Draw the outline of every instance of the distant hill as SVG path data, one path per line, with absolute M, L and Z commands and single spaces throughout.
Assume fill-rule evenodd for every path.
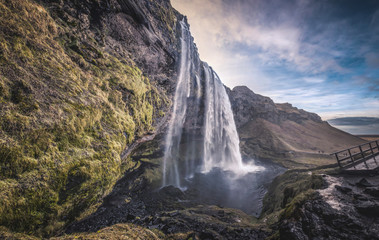
M 297 168 L 310 167 L 328 164 L 334 164 L 335 161 L 329 154 L 348 147 L 366 142 L 362 139 L 340 130 L 331 126 L 328 122 L 322 121 L 320 117 L 314 113 L 310 113 L 292 106 L 290 103 L 276 104 L 269 98 L 256 94 L 248 88 L 244 86 L 238 86 L 229 92 L 230 97 L 237 127 L 240 136 L 242 153 L 246 156 L 262 159 L 271 159 L 289 168 Z
M 343 118 L 337 118 L 328 120 L 328 121 L 330 124 L 339 125 L 357 125 L 355 126 L 364 125 L 368 125 L 379 124 L 379 118 L 371 117 L 345 117 Z
M 379 118 L 373 117 L 346 117 L 342 118 L 338 118 L 327 120 L 331 125 L 342 130 L 350 133 L 354 135 L 379 135 Z
M 355 135 L 358 137 L 363 139 L 367 141 L 374 141 L 379 139 L 379 135 Z

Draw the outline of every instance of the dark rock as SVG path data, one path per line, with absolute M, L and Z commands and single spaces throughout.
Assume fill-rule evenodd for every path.
M 351 192 L 352 190 L 352 189 L 348 187 L 338 186 L 340 185 L 335 185 L 335 188 L 339 191 L 346 194 L 347 193 Z
M 279 121 L 279 113 L 276 108 L 275 104 L 270 98 L 259 95 L 255 93 L 245 86 L 239 86 L 230 91 L 228 91 L 234 114 L 236 124 L 237 128 L 245 124 L 249 121 L 258 118 L 263 118 L 276 123 Z
M 268 97 L 262 96 L 255 93 L 246 86 L 238 86 L 228 91 L 229 96 L 231 101 L 236 123 L 237 128 L 245 124 L 249 121 L 259 118 L 262 118 L 270 122 L 278 124 L 279 123 L 286 120 L 290 120 L 299 123 L 305 120 L 311 120 L 319 123 L 322 122 L 321 118 L 316 114 L 304 111 L 295 107 L 288 103 L 280 104 L 276 104 Z
M 364 193 L 368 194 L 374 197 L 379 198 L 379 188 L 377 187 L 367 187 L 364 191 Z
M 365 188 L 370 187 L 372 187 L 372 184 L 369 182 L 368 182 L 366 178 L 363 178 L 358 182 L 355 184 L 359 187 Z
M 172 212 L 168 214 L 170 217 L 174 217 L 179 215 L 180 214 L 176 211 L 174 212 Z
M 368 201 L 368 199 L 365 195 L 358 193 L 355 192 L 352 194 L 354 199 L 357 200 L 364 201 Z
M 133 214 L 128 214 L 126 218 L 129 222 L 130 221 L 136 219 L 136 216 L 132 215 Z
M 360 213 L 369 217 L 372 217 L 377 218 L 379 215 L 379 205 L 373 202 L 367 201 L 363 202 L 361 202 L 357 205 L 355 206 L 359 213 Z
M 199 239 L 210 240 L 215 239 L 219 239 L 219 237 L 215 234 L 209 231 L 203 231 L 205 232 L 201 232 L 199 235 Z
M 170 185 L 170 186 L 165 187 L 160 190 L 159 193 L 163 195 L 167 196 L 174 199 L 182 199 L 184 198 L 184 194 L 180 189 Z
M 280 238 L 283 239 L 303 240 L 307 240 L 309 239 L 308 237 L 303 231 L 302 226 L 301 228 L 301 223 L 297 222 L 287 222 L 281 226 L 280 229 Z
M 219 210 L 218 212 L 218 216 L 219 216 L 223 217 L 225 214 L 225 213 L 223 210 Z
M 342 190 L 338 196 L 344 205 L 342 210 L 340 210 L 333 208 L 320 197 L 310 200 L 308 200 L 303 204 L 299 208 L 295 215 L 284 218 L 279 225 L 280 239 L 353 239 L 357 240 L 364 239 L 378 239 L 379 228 L 376 220 L 379 213 L 378 205 L 374 202 L 364 201 L 357 203 L 345 193 L 347 189 L 341 188 Z M 347 190 L 350 193 L 358 194 L 354 189 Z

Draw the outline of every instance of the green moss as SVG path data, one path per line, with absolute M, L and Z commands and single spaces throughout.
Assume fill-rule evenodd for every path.
M 6 97 L 8 90 L 7 90 L 5 85 L 5 81 L 1 75 L 0 77 L 0 99 L 2 98 L 6 98 Z
M 21 174 L 27 171 L 34 169 L 38 163 L 34 159 L 26 157 L 24 155 L 21 148 L 17 146 L 11 146 L 4 144 L 0 144 L 0 180 L 8 178 L 17 178 Z
M 4 226 L 9 226 L 12 230 L 21 231 L 37 231 L 42 226 L 48 225 L 51 220 L 55 218 L 58 211 L 56 203 L 58 195 L 51 189 L 47 185 L 42 173 L 38 171 L 32 171 L 23 174 L 19 183 L 10 180 L 0 182 L 0 188 L 2 193 L 0 213 L 1 213 L 0 224 Z
M 4 227 L 0 226 L 0 239 L 15 240 L 38 240 L 38 238 L 31 236 L 30 236 L 26 234 L 17 233 L 13 233 L 8 229 Z
M 58 230 L 71 221 L 85 216 L 100 199 L 109 192 L 113 185 L 125 170 L 136 166 L 130 159 L 121 160 L 120 155 L 125 148 L 139 137 L 154 129 L 155 119 L 163 115 L 161 109 L 169 105 L 167 97 L 156 88 L 131 59 L 119 59 L 111 53 L 106 52 L 96 40 L 89 36 L 85 41 L 82 35 L 75 35 L 68 26 L 76 23 L 52 18 L 43 7 L 30 0 L 16 0 L 10 1 L 0 0 L 0 80 L 0 218 L 0 223 L 13 231 L 20 231 L 46 237 Z
M 321 188 L 323 185 L 323 181 L 321 175 L 316 175 L 311 172 L 307 172 L 298 170 L 291 170 L 275 178 L 269 187 L 268 192 L 265 196 L 263 202 L 264 207 L 262 212 L 261 219 L 269 220 L 269 223 L 273 223 L 279 220 L 279 217 L 282 211 L 288 207 L 288 212 L 292 212 L 293 207 L 298 205 L 296 203 L 300 202 L 300 199 L 305 199 L 310 196 L 313 191 L 312 190 Z
M 7 110 L 9 111 L 5 111 L 1 112 L 0 117 L 0 123 L 1 127 L 5 133 L 10 135 L 11 136 L 15 136 L 20 135 L 29 128 L 30 128 L 30 118 L 21 114 L 17 113 L 18 112 Z
M 164 26 L 168 31 L 170 34 L 172 39 L 174 39 L 174 33 L 173 29 L 176 21 L 176 17 L 173 9 L 172 8 L 168 8 L 164 6 L 163 6 L 158 3 L 157 9 L 158 8 L 159 17 L 164 25 Z
M 283 211 L 280 216 L 280 219 L 287 219 L 293 217 L 296 219 L 299 219 L 299 215 L 300 213 L 299 208 L 308 200 L 314 197 L 315 195 L 315 193 L 313 189 L 309 189 L 308 191 L 302 192 L 294 197 L 291 202 L 288 203 Z
M 123 239 L 152 239 L 156 240 L 161 239 L 167 239 L 165 235 L 161 232 L 157 230 L 150 230 L 146 228 L 139 226 L 131 224 L 117 224 L 111 227 L 107 227 L 92 233 L 78 233 L 52 238 L 52 239 L 56 240 L 63 239 L 61 240 L 84 239 L 119 239 L 121 235 Z M 173 239 L 182 239 L 180 238 L 170 238 Z

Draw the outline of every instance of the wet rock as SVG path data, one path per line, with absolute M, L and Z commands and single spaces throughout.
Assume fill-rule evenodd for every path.
M 369 187 L 365 189 L 364 192 L 365 193 L 374 197 L 379 198 L 379 188 L 377 187 Z
M 168 214 L 170 217 L 174 217 L 179 215 L 180 214 L 176 211 L 174 212 L 172 212 Z
M 370 187 L 372 187 L 372 184 L 369 182 L 368 181 L 366 178 L 363 178 L 358 182 L 355 184 L 359 187 L 365 188 Z
M 300 223 L 294 222 L 286 222 L 286 223 L 282 225 L 279 232 L 280 232 L 280 235 L 281 239 L 285 239 L 302 240 L 306 240 L 310 239 L 308 237 L 303 231 Z
M 358 193 L 354 192 L 353 194 L 353 198 L 356 200 L 364 201 L 368 201 L 368 199 L 365 195 Z
M 177 199 L 182 199 L 184 198 L 184 194 L 180 189 L 170 185 L 170 186 L 165 187 L 160 190 L 159 193 L 163 195 L 164 195 Z
M 363 202 L 361 202 L 357 205 L 355 206 L 359 213 L 363 214 L 364 215 L 369 217 L 373 217 L 377 218 L 379 215 L 379 205 L 373 202 L 367 201 Z
M 379 239 L 379 203 L 372 197 L 377 194 L 377 187 L 371 187 L 379 179 L 376 175 L 361 179 L 354 176 L 343 176 L 339 185 L 333 187 L 338 191 L 333 191 L 326 195 L 321 195 L 308 200 L 296 207 L 292 214 L 282 218 L 279 224 L 280 239 L 353 239 L 357 240 L 366 239 Z M 331 204 L 326 200 L 332 198 L 337 204 Z M 351 181 L 354 185 L 348 185 Z
M 205 232 L 201 232 L 199 235 L 199 239 L 203 239 L 205 240 L 210 239 L 208 240 L 213 239 L 218 239 L 218 236 L 215 234 L 211 232 L 207 231 Z
M 128 214 L 126 218 L 129 222 L 130 221 L 136 219 L 136 216 L 132 215 L 133 214 Z
M 346 194 L 347 193 L 349 193 L 353 190 L 351 188 L 337 185 L 335 185 L 335 188 L 339 191 Z

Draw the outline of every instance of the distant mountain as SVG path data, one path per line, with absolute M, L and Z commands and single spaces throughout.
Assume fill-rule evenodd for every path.
M 356 135 L 379 135 L 379 118 L 373 117 L 345 117 L 343 118 L 338 118 L 327 120 L 331 125 L 349 133 Z
M 327 120 L 330 124 L 343 126 L 347 125 L 362 126 L 377 124 L 379 124 L 379 118 L 371 117 L 345 117 L 343 118 L 338 118 Z
M 334 164 L 335 161 L 329 154 L 342 149 L 365 142 L 365 141 L 357 137 L 333 127 L 328 122 L 322 121 L 317 114 L 304 111 L 295 107 L 288 103 L 280 104 L 276 104 L 269 98 L 256 94 L 248 88 L 244 86 L 238 86 L 229 92 L 231 102 L 235 117 L 236 124 L 238 129 L 241 141 L 241 150 L 245 156 L 260 159 L 272 159 L 289 168 L 305 167 L 309 167 L 327 164 Z

